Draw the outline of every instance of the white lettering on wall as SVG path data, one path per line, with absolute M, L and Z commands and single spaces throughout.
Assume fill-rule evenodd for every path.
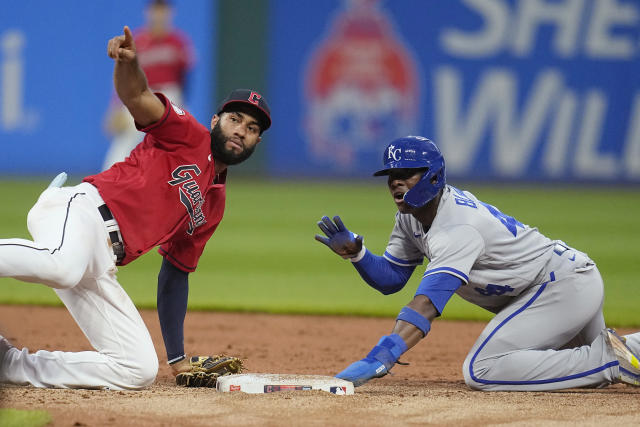
M 531 89 L 523 111 L 518 118 L 517 110 L 518 84 L 516 75 L 510 75 L 509 85 L 503 93 L 499 104 L 496 109 L 497 115 L 495 119 L 496 127 L 494 147 L 492 154 L 496 171 L 502 176 L 518 176 L 530 163 L 533 151 L 540 138 L 544 123 L 552 110 L 557 95 L 562 89 L 562 78 L 560 73 L 553 71 L 543 71 L 537 77 Z
M 570 90 L 566 90 L 560 97 L 560 100 L 557 106 L 557 110 L 552 120 L 551 128 L 547 146 L 542 158 L 542 162 L 543 170 L 551 176 L 556 177 L 563 175 L 565 172 L 565 166 L 567 162 L 568 149 L 571 141 L 571 133 L 575 117 L 577 102 L 575 94 Z
M 443 67 L 437 70 L 434 85 L 436 100 L 435 110 L 438 133 L 437 140 L 440 144 L 449 169 L 453 172 L 467 172 L 475 158 L 482 138 L 486 133 L 486 129 L 490 129 L 492 167 L 501 175 L 516 176 L 528 165 L 544 124 L 562 87 L 561 75 L 554 71 L 547 71 L 538 76 L 530 91 L 530 96 L 524 104 L 524 111 L 518 116 L 517 108 L 518 84 L 517 76 L 509 71 L 492 69 L 484 73 L 468 103 L 467 113 L 463 112 L 462 80 L 459 73 L 450 67 Z
M 587 28 L 588 29 L 585 39 L 587 53 L 593 57 L 617 59 L 627 59 L 633 57 L 638 45 L 637 40 L 634 41 L 629 35 L 619 34 L 614 35 L 614 31 L 626 27 L 633 29 L 638 23 L 638 11 L 632 4 L 622 4 L 615 0 L 597 0 L 594 4 L 594 12 Z
M 479 14 L 483 22 L 482 28 L 478 31 L 467 33 L 454 28 L 444 30 L 441 36 L 442 45 L 446 51 L 455 56 L 467 57 L 469 58 L 484 57 L 498 53 L 504 42 L 505 36 L 508 32 L 510 16 L 508 6 L 499 1 L 483 0 L 462 0 L 468 7 Z
M 580 27 L 580 19 L 584 5 L 584 0 L 566 0 L 562 2 L 549 3 L 545 0 L 528 0 L 519 3 L 520 7 L 515 11 L 516 17 L 513 28 L 514 35 L 512 49 L 514 54 L 518 56 L 524 56 L 533 51 L 539 30 L 541 26 L 550 24 L 554 30 L 554 34 L 552 43 L 554 50 L 559 56 L 566 57 L 574 54 L 577 46 L 578 34 Z
M 612 154 L 606 154 L 598 151 L 598 143 L 602 135 L 602 128 L 606 111 L 607 105 L 606 97 L 602 91 L 596 90 L 591 90 L 586 94 L 584 112 L 581 118 L 581 124 L 577 139 L 577 144 L 574 164 L 576 175 L 583 178 L 603 178 L 616 176 L 617 164 L 616 160 Z
M 522 178 L 536 157 L 536 148 L 542 145 L 541 168 L 548 176 L 556 177 L 567 175 L 587 179 L 616 178 L 625 173 L 630 176 L 640 176 L 640 93 L 636 94 L 626 136 L 623 159 L 605 148 L 611 145 L 602 140 L 608 101 L 606 92 L 591 88 L 579 95 L 567 86 L 559 70 L 545 69 L 540 72 L 527 92 L 522 95 L 517 73 L 503 69 L 488 69 L 479 77 L 475 86 L 468 89 L 469 93 L 464 93 L 465 82 L 460 72 L 452 67 L 444 66 L 436 69 L 433 83 L 436 138 L 446 160 L 448 170 L 454 174 L 469 173 L 479 154 L 483 141 L 488 141 L 488 145 L 481 148 L 489 150 L 490 168 L 500 176 Z M 571 157 L 569 151 L 572 145 L 575 151 Z M 517 101 L 521 95 L 525 101 Z
M 472 26 L 461 27 L 451 20 L 440 32 L 440 48 L 456 62 L 473 66 L 434 65 L 433 81 L 434 133 L 452 174 L 469 175 L 481 158 L 491 173 L 504 177 L 527 178 L 527 174 L 549 177 L 571 177 L 589 180 L 631 178 L 640 179 L 640 89 L 631 76 L 640 75 L 640 3 L 634 0 L 460 0 L 474 17 Z M 604 131 L 616 125 L 619 130 L 628 120 L 624 137 L 616 133 L 614 142 Z M 504 55 L 515 59 L 512 66 L 496 68 L 486 62 L 496 58 L 502 66 Z M 616 89 L 629 81 L 630 100 Z M 616 61 L 615 67 L 608 75 L 602 65 Z M 528 61 L 519 66 L 520 58 Z M 536 60 L 538 54 L 543 54 L 540 61 Z
M 0 130 L 9 131 L 33 129 L 36 125 L 37 115 L 30 111 L 25 111 L 24 104 L 24 82 L 25 70 L 23 53 L 25 44 L 24 34 L 18 30 L 8 30 L 0 35 Z
M 540 39 L 538 35 L 542 28 L 550 27 L 553 33 L 549 48 L 552 53 L 563 58 L 581 55 L 594 59 L 604 59 L 627 60 L 640 55 L 640 43 L 638 39 L 637 26 L 640 18 L 639 3 L 628 0 L 521 0 L 511 3 L 506 0 L 462 0 L 466 7 L 481 20 L 480 27 L 469 30 L 463 30 L 455 27 L 445 28 L 441 34 L 441 44 L 444 50 L 452 56 L 464 58 L 481 58 L 506 52 L 518 57 L 530 56 Z

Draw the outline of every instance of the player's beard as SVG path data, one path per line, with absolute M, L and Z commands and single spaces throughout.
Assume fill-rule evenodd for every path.
M 255 150 L 255 146 L 248 148 L 244 148 L 241 153 L 235 154 L 232 150 L 225 147 L 228 137 L 223 132 L 220 126 L 220 122 L 219 120 L 210 132 L 212 154 L 215 159 L 227 165 L 234 165 L 242 162 L 249 158 Z

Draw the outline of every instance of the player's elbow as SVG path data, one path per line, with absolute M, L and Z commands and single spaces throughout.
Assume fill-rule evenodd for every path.
M 404 286 L 406 282 L 390 281 L 386 281 L 374 280 L 368 279 L 370 280 L 366 280 L 367 284 L 378 291 L 384 295 L 388 295 L 399 292 Z
M 398 284 L 394 285 L 378 288 L 379 291 L 384 295 L 390 295 L 396 293 L 402 289 L 404 285 L 396 285 Z

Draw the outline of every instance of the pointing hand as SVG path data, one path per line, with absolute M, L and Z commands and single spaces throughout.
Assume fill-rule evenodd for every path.
M 128 26 L 124 26 L 124 34 L 115 37 L 109 40 L 107 50 L 108 56 L 117 61 L 130 62 L 136 58 L 136 50 L 135 45 L 131 31 Z

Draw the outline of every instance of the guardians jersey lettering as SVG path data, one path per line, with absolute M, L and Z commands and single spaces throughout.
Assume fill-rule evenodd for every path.
M 105 172 L 84 179 L 96 187 L 118 223 L 124 241 L 125 258 L 120 264 L 125 265 L 154 247 L 161 245 L 160 252 L 176 267 L 187 272 L 194 271 L 207 242 L 222 219 L 225 205 L 226 172 L 216 172 L 210 149 L 210 129 L 198 123 L 188 111 L 175 109 L 164 95 L 156 94 L 165 106 L 165 114 L 159 121 L 142 130 L 147 135 L 125 161 L 117 163 Z
M 201 172 L 197 165 L 182 165 L 175 169 L 172 174 L 173 180 L 167 182 L 172 186 L 179 185 L 180 201 L 184 206 L 190 218 L 190 222 L 186 231 L 189 235 L 193 234 L 194 229 L 206 223 L 206 219 L 202 209 L 204 202 L 200 188 L 194 177 L 190 171 L 192 171 L 197 177 Z
M 199 176 L 201 172 L 197 165 L 183 165 L 176 168 L 172 173 L 173 180 L 167 182 L 173 186 L 181 184 L 186 181 L 190 180 L 194 180 L 196 178 L 189 172 L 192 171 L 195 173 L 195 176 Z

